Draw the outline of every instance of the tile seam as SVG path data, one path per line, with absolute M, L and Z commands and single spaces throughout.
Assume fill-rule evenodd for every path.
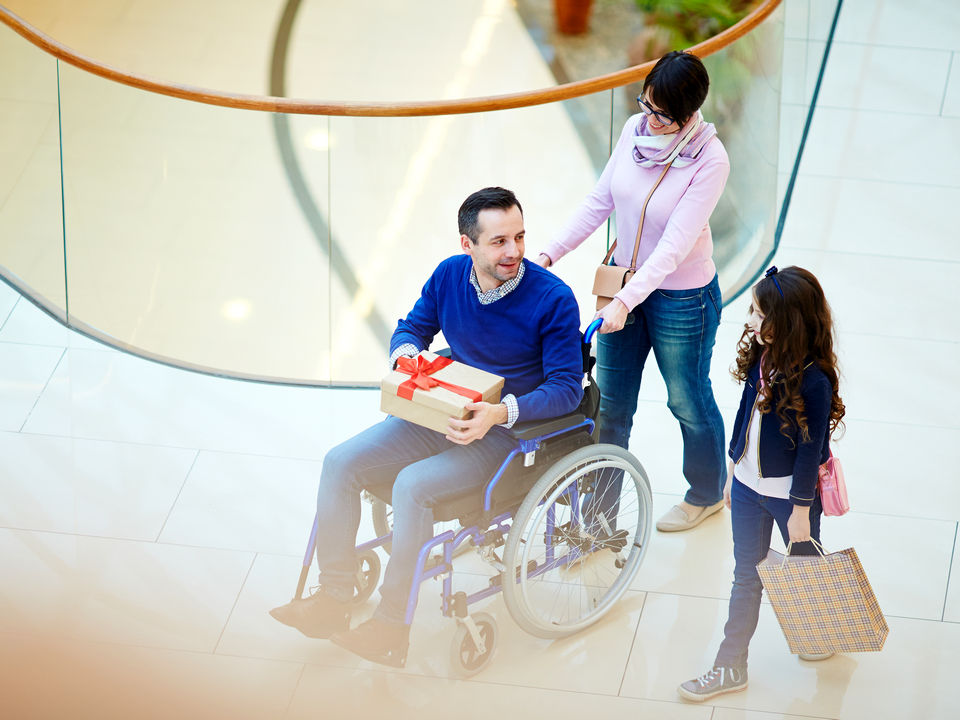
M 223 636 L 232 616 L 235 611 L 241 595 L 249 578 L 258 555 L 255 553 L 251 561 L 242 583 L 237 592 L 233 605 L 224 622 L 223 626 L 216 642 L 210 654 L 217 655 L 217 651 L 222 640 Z
M 622 697 L 623 687 L 632 656 L 633 650 L 635 646 L 640 625 L 646 605 L 648 594 L 644 593 L 643 601 L 637 621 L 633 637 L 624 667 L 620 682 L 617 691 L 617 697 Z
M 37 395 L 18 432 L 22 432 L 29 421 L 40 400 L 46 391 L 53 377 L 62 363 L 67 352 L 67 348 L 63 348 L 57 361 L 48 376 L 41 390 Z
M 947 71 L 947 75 L 941 100 L 938 116 L 944 117 L 943 112 L 950 84 L 950 79 L 955 57 L 956 56 L 955 51 L 951 51 Z
M 944 597 L 943 608 L 941 615 L 941 621 L 946 621 L 945 617 L 947 608 L 947 604 L 949 597 L 950 584 L 952 579 L 952 571 L 955 558 L 958 533 L 960 530 L 960 523 L 955 523 L 955 529 L 953 546 L 949 563 L 947 580 Z
M 8 321 L 22 298 L 22 296 L 18 296 L 14 302 L 6 316 L 4 318 L 2 323 L 0 323 L 0 333 L 4 329 Z
M 153 542 L 158 543 L 167 523 L 169 520 L 176 505 L 189 478 L 195 467 L 202 450 L 197 449 L 192 462 L 186 472 L 177 494 L 173 500 L 156 537 Z

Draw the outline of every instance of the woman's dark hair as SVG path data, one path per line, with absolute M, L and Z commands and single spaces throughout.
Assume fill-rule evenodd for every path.
M 759 331 L 766 344 L 757 343 L 748 325 L 739 342 L 735 366 L 731 371 L 734 378 L 741 382 L 747 379 L 748 372 L 765 352 L 762 368 L 763 387 L 759 391 L 758 409 L 763 413 L 770 412 L 772 394 L 770 389 L 776 385 L 783 388 L 775 410 L 780 420 L 780 430 L 787 437 L 792 423 L 786 411 L 794 411 L 796 425 L 803 440 L 809 439 L 804 403 L 800 392 L 804 367 L 814 361 L 831 383 L 832 394 L 829 422 L 830 435 L 842 424 L 846 409 L 838 392 L 839 376 L 834 344 L 832 314 L 820 284 L 814 275 L 803 268 L 792 266 L 768 274 L 753 287 L 757 309 L 764 317 Z
M 475 192 L 468 196 L 461 206 L 458 213 L 458 225 L 460 233 L 469 237 L 473 243 L 477 244 L 480 232 L 478 224 L 478 216 L 480 211 L 487 209 L 498 209 L 506 211 L 515 206 L 523 213 L 521 205 L 512 191 L 499 187 L 488 187 Z
M 682 125 L 701 107 L 707 96 L 709 85 L 709 76 L 701 60 L 693 54 L 679 51 L 672 51 L 661 57 L 644 80 L 643 89 L 645 95 L 649 89 L 649 99 L 676 121 Z

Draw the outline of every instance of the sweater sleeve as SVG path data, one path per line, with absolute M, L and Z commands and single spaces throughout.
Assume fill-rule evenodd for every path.
M 558 237 L 551 241 L 542 252 L 550 258 L 552 264 L 557 263 L 559 259 L 582 244 L 611 214 L 615 207 L 611 190 L 611 179 L 618 159 L 628 153 L 624 148 L 637 122 L 632 117 L 624 126 L 616 146 L 610 156 L 604 170 L 594 187 L 581 204 Z
M 525 421 L 557 417 L 573 412 L 578 406 L 582 398 L 582 358 L 580 349 L 579 310 L 572 291 L 565 285 L 559 286 L 544 295 L 537 310 L 539 321 L 542 356 L 542 372 L 544 381 L 533 390 L 517 398 L 520 421 Z
M 444 265 L 440 265 L 434 272 L 424 285 L 420 297 L 405 319 L 400 320 L 391 338 L 390 347 L 391 356 L 401 345 L 413 345 L 418 351 L 427 349 L 440 329 L 438 302 L 439 275 L 443 272 Z
M 645 300 L 672 273 L 689 254 L 696 244 L 723 192 L 729 172 L 729 162 L 723 152 L 706 161 L 697 171 L 672 213 L 656 246 L 631 279 L 615 297 L 625 304 L 628 309 L 632 309 Z
M 821 375 L 808 385 L 801 389 L 809 434 L 809 440 L 799 442 L 793 468 L 793 478 L 790 494 L 790 500 L 794 505 L 807 506 L 812 504 L 818 479 L 821 452 L 826 435 L 828 431 L 832 392 L 829 381 L 826 377 Z

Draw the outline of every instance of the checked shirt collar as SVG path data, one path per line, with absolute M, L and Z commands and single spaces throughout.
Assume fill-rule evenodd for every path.
M 471 268 L 470 281 L 477 294 L 478 300 L 482 305 L 488 305 L 504 297 L 514 290 L 519 284 L 525 272 L 525 267 L 521 259 L 517 275 L 512 279 L 489 291 L 483 291 L 480 286 L 478 281 L 475 267 Z

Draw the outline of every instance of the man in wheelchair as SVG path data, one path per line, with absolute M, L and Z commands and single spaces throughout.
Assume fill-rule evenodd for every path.
M 419 549 L 433 536 L 433 506 L 472 489 L 480 490 L 517 443 L 508 430 L 515 422 L 558 417 L 574 411 L 581 401 L 583 372 L 578 307 L 571 289 L 553 274 L 524 259 L 524 229 L 522 209 L 513 192 L 493 186 L 471 194 L 460 206 L 458 218 L 462 254 L 444 260 L 429 278 L 412 310 L 398 325 L 390 342 L 390 367 L 402 356 L 416 356 L 442 331 L 455 360 L 505 377 L 503 401 L 497 405 L 481 402 L 468 404 L 473 416 L 466 420 L 451 419 L 446 435 L 391 416 L 332 449 L 325 457 L 319 482 L 316 551 L 321 587 L 307 598 L 272 610 L 273 617 L 313 638 L 325 638 L 369 660 L 392 665 L 403 664 L 408 644 L 409 628 L 404 621 Z M 355 544 L 360 518 L 361 492 L 367 487 L 392 483 L 393 530 L 391 555 L 380 591 L 382 599 L 371 619 L 350 630 L 350 600 L 353 595 L 356 570 Z

